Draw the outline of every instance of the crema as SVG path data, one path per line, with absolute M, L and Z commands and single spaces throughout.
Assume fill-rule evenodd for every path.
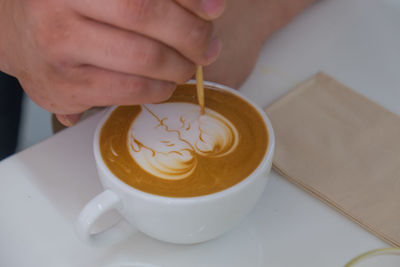
M 205 195 L 217 192 L 233 186 L 245 178 L 258 166 L 266 151 L 268 143 L 268 135 L 265 124 L 256 110 L 244 100 L 234 94 L 214 88 L 208 87 L 205 91 L 205 99 L 206 105 L 205 114 L 201 115 L 200 108 L 197 104 L 195 85 L 180 85 L 168 101 L 157 104 L 149 104 L 138 106 L 125 106 L 117 107 L 112 113 L 102 128 L 100 136 L 100 151 L 105 162 L 111 171 L 120 179 L 127 184 L 137 189 L 153 194 L 172 197 L 189 197 Z

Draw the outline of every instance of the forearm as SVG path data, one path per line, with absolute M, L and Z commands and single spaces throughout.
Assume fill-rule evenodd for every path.
M 251 72 L 256 61 L 259 53 L 264 43 L 272 34 L 286 25 L 298 14 L 315 0 L 231 0 L 227 2 L 227 7 L 225 13 L 218 19 L 214 22 L 216 35 L 221 37 L 223 48 L 221 53 L 217 61 L 205 69 L 205 76 L 207 80 L 213 81 L 225 84 L 234 88 L 238 88 L 245 80 Z
M 238 32 L 247 32 L 252 35 L 257 37 L 262 43 L 273 33 L 288 24 L 293 18 L 304 10 L 308 6 L 317 0 L 253 0 L 249 1 L 241 0 L 231 0 L 227 2 L 227 9 L 223 16 L 215 22 L 216 30 L 217 33 L 223 36 L 226 29 L 233 26 L 237 28 Z M 238 36 L 242 36 L 239 33 Z
M 260 8 L 266 13 L 266 21 L 262 22 L 269 26 L 269 34 L 270 34 L 280 29 L 285 26 L 296 16 L 300 13 L 307 7 L 311 4 L 317 0 L 257 0 L 257 2 L 261 2 L 264 4 L 260 4 Z

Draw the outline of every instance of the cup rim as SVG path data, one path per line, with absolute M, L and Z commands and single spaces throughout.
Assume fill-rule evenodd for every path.
M 100 133 L 103 126 L 111 114 L 118 106 L 112 106 L 103 111 L 102 118 L 98 123 L 95 132 L 93 143 L 93 147 L 95 159 L 97 166 L 113 183 L 118 185 L 123 191 L 141 196 L 142 198 L 151 199 L 154 201 L 159 201 L 171 203 L 182 203 L 180 204 L 203 201 L 207 201 L 224 197 L 231 194 L 236 191 L 238 191 L 245 187 L 263 173 L 270 163 L 271 164 L 275 147 L 275 137 L 271 122 L 265 112 L 253 101 L 236 90 L 224 85 L 213 82 L 204 81 L 204 85 L 210 87 L 227 91 L 239 97 L 247 102 L 257 111 L 262 118 L 266 127 L 268 135 L 268 141 L 267 148 L 263 157 L 257 168 L 252 171 L 248 176 L 241 181 L 230 187 L 220 191 L 205 195 L 188 197 L 174 197 L 158 195 L 139 190 L 125 183 L 113 174 L 106 165 L 101 155 L 99 141 Z M 193 84 L 197 82 L 194 80 L 190 80 L 185 84 Z

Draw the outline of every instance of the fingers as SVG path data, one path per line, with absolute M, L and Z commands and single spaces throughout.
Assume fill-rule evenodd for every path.
M 29 33 L 29 41 L 26 45 L 31 49 L 20 58 L 30 58 L 27 67 L 34 76 L 19 77 L 30 96 L 41 106 L 54 113 L 63 124 L 70 125 L 78 120 L 81 112 L 93 106 L 128 105 L 159 102 L 168 99 L 175 88 L 175 84 L 188 80 L 194 73 L 196 64 L 205 65 L 212 63 L 218 55 L 221 48 L 218 38 L 213 37 L 213 28 L 211 20 L 219 16 L 223 9 L 224 0 L 97 0 L 95 4 L 88 0 L 60 1 L 70 6 L 55 13 L 44 5 L 45 1 L 33 1 L 36 12 L 27 17 L 32 27 Z
M 82 26 L 72 34 L 75 37 L 70 40 L 83 40 L 80 42 L 70 41 L 68 48 L 68 55 L 80 64 L 92 65 L 122 73 L 139 75 L 150 78 L 174 82 L 175 83 L 182 83 L 190 79 L 195 71 L 195 65 L 177 52 L 169 47 L 161 43 L 143 36 L 128 31 L 115 28 L 92 21 L 84 21 Z
M 210 45 L 212 37 L 213 29 L 212 23 L 199 17 L 172 0 L 116 0 L 112 1 L 104 0 L 97 0 L 95 5 L 90 1 L 80 1 L 76 0 L 71 3 L 76 11 L 81 14 L 94 20 L 141 34 L 163 43 L 171 47 L 196 64 L 205 65 L 209 64 L 215 60 L 219 52 L 220 46 L 220 42 L 216 40 Z M 181 2 L 187 7 L 193 8 L 197 6 L 201 6 L 201 0 L 182 0 Z
M 140 76 L 126 74 L 105 70 L 90 66 L 80 67 L 79 76 L 83 78 L 84 82 L 80 80 L 76 82 L 79 84 L 76 89 L 80 94 L 79 100 L 81 106 L 99 106 L 122 105 L 132 105 L 148 103 L 157 103 L 168 99 L 176 88 L 175 83 L 147 78 Z
M 59 122 L 65 126 L 69 127 L 75 125 L 79 120 L 82 114 L 80 113 L 78 114 L 67 114 L 69 115 L 56 114 L 56 118 L 57 118 Z
M 174 0 L 178 3 L 198 16 L 202 18 L 207 20 L 211 20 L 216 18 L 220 16 L 223 12 L 225 8 L 225 1 L 223 0 Z
M 174 83 L 146 78 L 139 76 L 120 73 L 106 70 L 91 66 L 81 66 L 71 74 L 77 77 L 74 81 L 75 85 L 72 86 L 73 92 L 79 92 L 79 98 L 72 101 L 78 101 L 78 107 L 74 110 L 68 109 L 67 114 L 62 111 L 66 109 L 53 110 L 56 114 L 57 119 L 65 126 L 71 126 L 77 123 L 81 116 L 83 111 L 92 107 L 97 106 L 126 105 L 133 105 L 149 103 L 157 103 L 167 100 L 172 94 L 176 87 Z M 68 103 L 64 103 L 68 106 L 71 107 Z
M 90 82 L 92 87 L 82 89 L 83 94 L 81 94 L 80 99 L 82 106 L 99 106 L 122 105 L 131 105 L 149 103 L 157 103 L 169 99 L 175 88 L 175 84 L 161 81 L 148 79 L 140 77 L 121 74 L 99 69 L 92 67 L 85 67 L 91 69 L 86 77 Z M 61 124 L 68 127 L 75 125 L 80 119 L 83 113 L 76 113 L 72 114 L 56 114 L 56 117 Z

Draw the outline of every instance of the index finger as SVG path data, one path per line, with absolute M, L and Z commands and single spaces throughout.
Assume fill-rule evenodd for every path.
M 225 8 L 225 0 L 173 0 L 177 3 L 186 9 L 190 11 L 203 19 L 207 20 L 211 20 L 215 19 L 220 16 L 223 12 Z

